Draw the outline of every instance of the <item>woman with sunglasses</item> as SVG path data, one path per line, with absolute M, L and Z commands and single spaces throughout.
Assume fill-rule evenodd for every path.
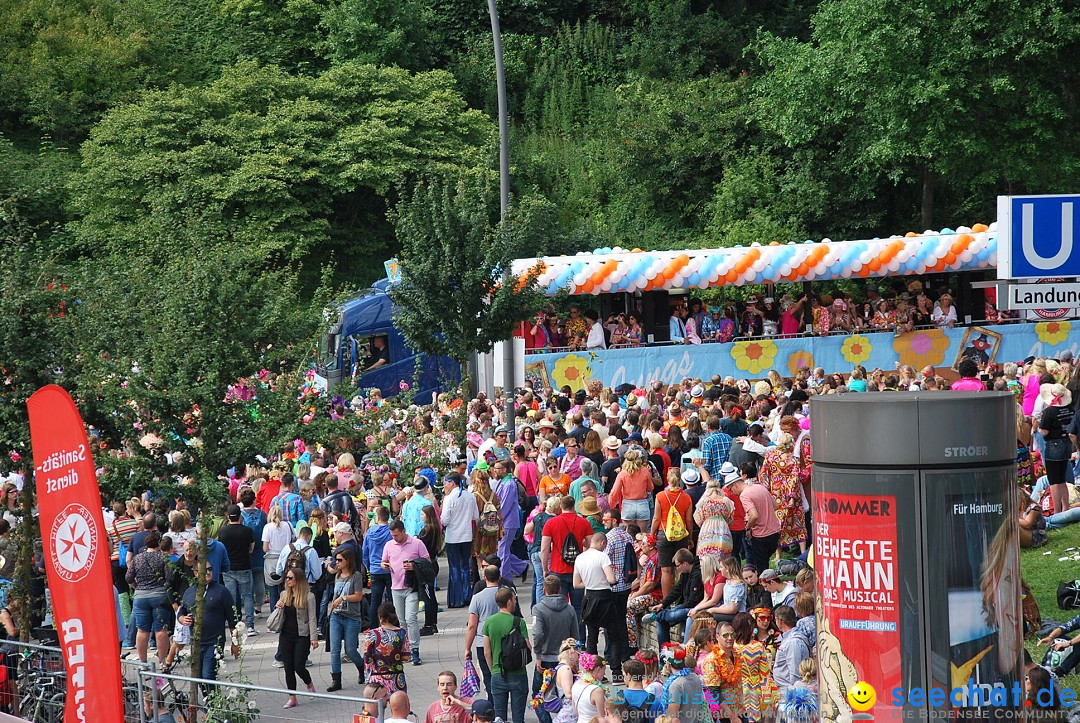
M 362 684 L 364 680 L 363 661 L 358 649 L 361 626 L 361 615 L 363 592 L 363 577 L 357 570 L 355 556 L 352 549 L 346 548 L 337 550 L 334 556 L 336 574 L 333 579 L 333 596 L 329 605 L 331 669 L 332 684 L 327 688 L 327 692 L 333 692 L 341 689 L 342 670 L 341 649 L 344 644 L 345 655 L 353 662 L 358 672 L 358 682 Z
M 316 693 L 311 677 L 306 668 L 309 651 L 318 647 L 317 607 L 314 595 L 311 591 L 305 575 L 297 569 L 288 569 L 284 577 L 284 588 L 275 608 L 284 612 L 279 634 L 278 653 L 283 663 L 288 690 L 297 690 L 297 675 L 305 683 L 309 692 Z M 296 695 L 291 695 L 282 708 L 289 709 L 298 705 Z
M 767 608 L 755 608 L 751 613 L 739 613 L 732 622 L 735 638 L 735 650 L 739 657 L 743 716 L 752 723 L 766 719 L 773 714 L 776 694 L 776 685 L 772 678 L 771 668 L 776 648 L 760 638 L 761 633 L 768 635 L 772 625 L 772 610 Z M 755 636 L 755 617 L 759 634 Z

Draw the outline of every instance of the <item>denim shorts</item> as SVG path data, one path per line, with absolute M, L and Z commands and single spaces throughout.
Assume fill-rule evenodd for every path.
M 169 630 L 172 625 L 172 610 L 166 594 L 152 597 L 137 598 L 133 599 L 133 611 L 137 629 L 144 632 L 148 631 L 155 633 L 161 629 Z
M 647 520 L 651 518 L 649 500 L 647 498 L 638 500 L 623 499 L 620 512 L 621 519 L 626 520 Z

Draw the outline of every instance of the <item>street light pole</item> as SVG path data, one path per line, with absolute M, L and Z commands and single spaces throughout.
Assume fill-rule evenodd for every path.
M 498 13 L 495 0 L 487 0 L 492 30 L 497 80 L 497 89 L 500 156 L 500 221 L 505 222 L 509 209 L 509 199 L 510 189 L 507 102 L 501 33 Z M 513 441 L 515 437 L 514 361 L 514 338 L 512 333 L 504 342 L 503 388 L 506 423 L 509 441 Z M 503 271 L 502 284 L 508 289 L 513 282 L 511 270 L 508 265 Z

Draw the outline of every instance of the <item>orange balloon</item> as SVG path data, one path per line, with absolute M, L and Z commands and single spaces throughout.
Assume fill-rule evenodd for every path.
M 591 279 L 587 279 L 579 288 L 579 293 L 591 294 L 594 288 L 594 284 Z
M 980 233 L 988 231 L 988 226 L 984 224 L 980 223 L 975 223 L 971 228 L 974 233 Z
M 806 276 L 809 272 L 809 266 L 806 262 L 802 262 L 797 268 L 798 274 L 800 276 Z
M 956 261 L 957 258 L 956 254 L 951 252 L 946 254 L 943 260 L 946 265 L 953 265 Z
M 874 272 L 875 273 L 879 271 L 881 267 L 881 261 L 875 257 L 870 260 L 866 265 L 865 268 L 868 268 L 870 272 Z
M 907 232 L 905 235 L 906 238 L 916 237 L 920 235 L 915 232 Z

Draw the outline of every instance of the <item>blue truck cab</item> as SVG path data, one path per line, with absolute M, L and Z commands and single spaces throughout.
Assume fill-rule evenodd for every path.
M 402 380 L 412 387 L 419 363 L 416 394 L 417 403 L 430 403 L 432 393 L 448 389 L 461 381 L 460 367 L 448 357 L 419 354 L 410 348 L 393 323 L 393 304 L 388 293 L 391 281 L 383 279 L 343 302 L 332 312 L 337 314 L 336 319 L 330 318 L 330 328 L 320 341 L 319 358 L 315 366 L 317 385 L 332 390 L 341 382 L 352 380 L 355 385 L 367 389 L 378 388 L 384 397 L 398 395 Z M 373 366 L 380 355 L 385 363 Z

